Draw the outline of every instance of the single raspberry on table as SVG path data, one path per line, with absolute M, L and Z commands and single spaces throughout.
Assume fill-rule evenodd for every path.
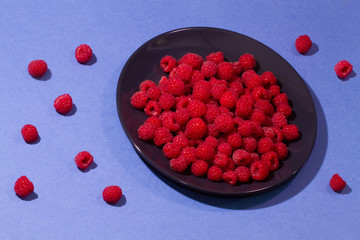
M 206 56 L 206 60 L 209 61 L 216 62 L 214 63 L 218 64 L 224 61 L 224 56 L 222 52 L 218 51 L 219 52 L 214 52 L 209 54 L 209 55 Z
M 68 94 L 64 94 L 59 96 L 54 100 L 54 107 L 58 113 L 62 114 L 66 114 L 70 112 L 72 110 L 73 104 L 72 97 Z
M 236 184 L 238 179 L 237 176 L 234 171 L 230 170 L 229 170 L 223 173 L 223 180 L 227 183 L 231 185 L 235 185 Z
M 184 172 L 189 165 L 189 163 L 184 156 L 180 156 L 180 157 L 172 159 L 171 159 L 169 163 L 172 170 L 173 170 L 180 173 Z
M 204 60 L 203 59 L 200 55 L 193 53 L 187 53 L 180 59 L 179 59 L 178 63 L 181 64 L 185 63 L 190 65 L 193 69 L 198 70 L 200 69 L 202 65 Z
M 169 55 L 167 55 L 163 57 L 160 61 L 160 66 L 163 70 L 163 71 L 167 73 L 171 71 L 171 70 L 177 66 L 177 60 L 171 56 Z
M 201 67 L 201 70 L 200 70 L 205 78 L 209 78 L 214 77 L 217 71 L 217 67 L 218 68 L 215 62 L 211 61 L 207 61 L 203 62 L 203 63 Z
M 340 78 L 345 78 L 352 72 L 353 68 L 353 66 L 346 60 L 342 60 L 337 63 L 334 68 L 336 75 Z
M 75 162 L 78 168 L 82 170 L 84 170 L 90 166 L 93 162 L 93 157 L 90 153 L 86 151 L 82 151 L 77 154 L 75 158 Z
M 295 46 L 298 52 L 302 54 L 306 54 L 304 53 L 308 52 L 312 45 L 312 42 L 309 36 L 307 35 L 302 35 L 298 37 L 295 42 Z
M 75 53 L 75 58 L 76 58 L 78 62 L 82 63 L 86 63 L 87 62 L 92 58 L 93 52 L 90 46 L 86 44 L 82 44 L 76 48 Z
M 21 197 L 25 197 L 27 196 L 34 191 L 34 186 L 32 182 L 25 176 L 21 176 L 21 177 L 17 179 L 14 186 L 14 190 L 17 195 Z
M 209 165 L 205 160 L 199 159 L 192 163 L 190 171 L 196 176 L 201 177 L 199 176 L 203 176 L 207 173 L 209 166 Z
M 244 166 L 238 166 L 234 171 L 237 177 L 237 180 L 242 183 L 244 183 L 248 182 L 251 176 L 251 172 L 249 168 Z
M 244 72 L 248 70 L 253 70 L 255 68 L 256 64 L 256 60 L 254 56 L 252 54 L 246 53 L 239 57 L 239 61 L 242 71 Z
M 222 180 L 223 172 L 221 168 L 217 166 L 214 165 L 212 166 L 208 169 L 207 176 L 207 178 L 212 181 L 220 181 Z
M 340 174 L 334 174 L 331 178 L 329 184 L 332 189 L 334 190 L 332 191 L 337 191 L 337 192 L 342 190 L 346 185 L 346 182 L 338 175 Z
M 30 62 L 28 66 L 28 71 L 31 76 L 36 78 L 40 78 L 46 73 L 48 69 L 47 64 L 44 60 L 34 60 Z
M 108 186 L 104 189 L 102 194 L 104 201 L 110 204 L 115 204 L 121 199 L 122 195 L 122 190 L 119 186 L 115 185 L 110 185 L 112 186 Z
M 27 124 L 22 127 L 21 132 L 22 136 L 26 143 L 31 143 L 35 142 L 38 138 L 38 132 L 36 127 L 30 124 Z
M 251 174 L 251 178 L 252 178 L 257 181 L 260 181 L 265 179 L 269 174 L 269 169 L 267 163 L 262 161 L 255 161 L 251 164 L 250 168 Z

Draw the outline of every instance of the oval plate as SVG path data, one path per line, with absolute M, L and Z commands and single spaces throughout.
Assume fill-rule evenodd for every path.
M 267 191 L 277 187 L 293 177 L 304 164 L 312 150 L 316 136 L 316 128 L 317 124 L 315 107 L 309 91 L 303 80 L 290 64 L 272 49 L 253 39 L 238 33 L 222 29 L 203 27 L 193 27 L 170 31 L 157 36 L 145 43 L 134 52 L 125 65 L 118 80 L 116 101 L 119 117 L 125 132 L 139 155 L 157 171 L 174 181 L 184 186 L 204 193 L 221 196 L 246 196 Z M 245 53 L 250 53 L 254 55 L 257 61 L 257 73 L 261 74 L 265 71 L 272 71 L 278 79 L 281 87 L 281 91 L 287 93 L 289 101 L 292 106 L 295 117 L 290 121 L 298 126 L 301 136 L 299 140 L 290 143 L 288 147 L 290 154 L 289 158 L 281 162 L 280 168 L 270 174 L 266 180 L 260 182 L 252 181 L 248 183 L 231 186 L 224 182 L 213 182 L 204 178 L 197 177 L 189 173 L 181 174 L 171 170 L 168 159 L 164 156 L 161 149 L 152 144 L 145 142 L 138 138 L 137 129 L 148 118 L 144 112 L 134 109 L 130 103 L 130 98 L 139 88 L 139 84 L 143 81 L 149 79 L 157 83 L 164 74 L 159 64 L 161 58 L 166 55 L 170 55 L 178 59 L 188 52 L 196 53 L 204 57 L 210 53 L 222 50 L 227 61 L 237 61 L 240 56 Z

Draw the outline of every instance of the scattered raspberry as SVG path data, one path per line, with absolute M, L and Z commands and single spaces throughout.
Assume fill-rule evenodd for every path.
M 86 44 L 82 44 L 76 48 L 75 53 L 75 57 L 79 63 L 85 63 L 89 61 L 92 57 L 93 53 L 92 49 Z
M 342 60 L 337 63 L 334 68 L 336 75 L 340 78 L 346 78 L 352 71 L 353 67 L 348 61 L 344 60 Z
M 237 177 L 237 179 L 239 182 L 244 183 L 248 182 L 251 176 L 251 172 L 249 168 L 244 166 L 238 166 L 234 171 Z
M 145 141 L 153 140 L 155 132 L 156 129 L 154 125 L 148 124 L 142 124 L 138 129 L 138 134 L 139 138 Z
M 164 57 L 160 60 L 160 66 L 163 70 L 163 71 L 167 73 L 171 71 L 171 70 L 177 66 L 177 62 L 176 59 L 171 56 L 168 55 Z
M 191 66 L 192 66 L 193 69 L 198 70 L 200 69 L 203 63 L 203 59 L 200 55 L 192 53 L 186 53 L 179 61 L 178 60 L 179 64 L 184 64 L 182 63 L 189 64 Z
M 148 101 L 144 109 L 144 111 L 146 114 L 146 115 L 150 117 L 155 116 L 157 117 L 160 116 L 161 112 L 162 111 L 158 102 L 154 100 L 149 100 L 151 101 Z
M 236 92 L 235 92 L 231 90 L 223 93 L 220 99 L 220 102 L 221 106 L 225 107 L 229 109 L 230 109 L 234 108 L 237 102 L 238 97 Z
M 158 102 L 161 109 L 166 110 L 164 111 L 171 109 L 173 106 L 175 102 L 175 98 L 172 94 L 168 93 L 163 93 L 159 98 Z
M 221 168 L 215 165 L 214 165 L 210 167 L 207 172 L 207 178 L 212 181 L 220 181 L 222 180 L 223 172 Z
M 214 124 L 216 125 L 218 131 L 221 132 L 227 132 L 231 131 L 234 127 L 234 122 L 232 118 L 232 117 L 225 113 L 223 113 L 219 115 L 215 118 Z
M 92 163 L 93 161 L 93 157 L 90 153 L 86 151 L 82 151 L 77 154 L 75 158 L 75 162 L 78 168 L 82 170 L 84 170 L 89 167 Z
M 263 161 L 267 164 L 270 171 L 272 171 L 276 170 L 279 166 L 279 159 L 277 155 L 274 151 L 270 151 L 261 155 L 261 161 Z
M 170 160 L 170 165 L 171 169 L 177 172 L 181 173 L 185 171 L 189 164 L 189 163 L 183 156 L 179 156 L 181 157 L 175 158 Z
M 302 54 L 306 54 L 304 53 L 308 52 L 312 45 L 312 42 L 309 36 L 307 35 L 302 35 L 297 38 L 295 42 L 295 46 L 298 52 Z
M 334 174 L 330 180 L 329 184 L 331 188 L 335 191 L 337 191 L 337 192 L 342 190 L 346 185 L 346 183 L 338 174 Z
M 264 153 L 271 151 L 272 149 L 273 151 L 274 145 L 273 141 L 269 138 L 260 138 L 258 142 L 258 146 L 257 150 L 259 154 Z
M 40 78 L 46 73 L 48 69 L 47 64 L 44 60 L 32 60 L 28 66 L 28 71 L 31 76 L 36 78 Z
M 163 152 L 166 157 L 170 159 L 175 158 L 176 158 L 180 155 L 181 151 L 181 149 L 180 145 L 177 144 L 172 142 L 169 142 L 165 144 L 163 148 Z
M 215 151 L 214 149 L 210 144 L 206 143 L 201 143 L 196 149 L 196 153 L 198 157 L 199 158 L 208 162 L 210 162 L 214 159 Z
M 207 126 L 203 120 L 199 118 L 193 118 L 187 123 L 185 132 L 186 136 L 190 139 L 194 139 L 194 140 L 203 138 L 207 133 Z
M 193 162 L 198 159 L 197 157 L 196 148 L 194 147 L 189 147 L 191 146 L 187 147 L 186 147 L 181 150 L 181 156 L 185 158 L 189 164 Z
M 206 56 L 206 60 L 209 61 L 211 61 L 217 64 L 218 64 L 224 61 L 224 56 L 222 52 L 213 52 L 215 53 L 210 53 L 210 54 Z
M 115 204 L 121 199 L 122 195 L 122 191 L 120 187 L 115 185 L 111 185 L 113 186 L 109 186 L 104 189 L 102 194 L 104 201 L 105 201 L 110 204 Z
M 208 171 L 209 165 L 206 161 L 199 159 L 192 163 L 191 168 L 191 172 L 196 176 L 201 177 L 199 176 L 204 176 L 207 172 Z
M 294 140 L 298 138 L 299 138 L 299 131 L 297 126 L 293 124 L 287 124 L 289 125 L 285 125 L 282 129 L 283 135 L 284 133 L 284 138 L 289 141 Z
M 62 114 L 66 114 L 70 112 L 73 106 L 73 102 L 71 96 L 68 94 L 63 94 L 55 99 L 54 103 L 54 107 L 58 113 Z
M 218 68 L 216 74 L 217 78 L 227 80 L 227 81 L 232 79 L 233 78 L 234 72 L 232 63 L 228 62 L 222 62 L 217 65 Z
M 227 183 L 231 185 L 235 185 L 237 182 L 237 178 L 238 180 L 237 176 L 234 171 L 230 170 L 229 170 L 223 173 L 223 180 Z
M 27 124 L 22 127 L 21 132 L 22 136 L 26 143 L 31 143 L 35 142 L 38 138 L 38 132 L 36 127 L 30 124 Z
M 169 142 L 172 141 L 173 137 L 173 136 L 168 129 L 164 127 L 160 127 L 155 131 L 154 138 L 154 144 L 159 147 L 160 147 Z
M 254 56 L 250 54 L 247 53 L 240 56 L 239 61 L 242 71 L 244 72 L 248 70 L 253 70 L 255 68 L 256 64 L 256 60 Z
M 201 71 L 202 73 L 205 78 L 209 78 L 214 77 L 217 71 L 217 67 L 218 68 L 215 62 L 211 61 L 205 61 L 201 67 Z
M 203 116 L 207 113 L 207 105 L 202 102 L 198 100 L 190 100 L 188 106 L 187 104 L 187 109 L 188 109 L 190 113 L 193 118 L 199 118 Z
M 250 165 L 251 176 L 254 180 L 259 181 L 264 180 L 269 174 L 269 170 L 268 166 L 265 162 L 261 161 L 255 161 Z
M 25 176 L 21 176 L 21 177 L 17 179 L 14 186 L 14 190 L 17 195 L 21 197 L 25 197 L 27 196 L 34 191 L 34 186 L 32 182 Z

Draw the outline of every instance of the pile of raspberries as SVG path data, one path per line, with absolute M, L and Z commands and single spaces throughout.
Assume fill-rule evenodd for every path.
M 231 185 L 248 182 L 252 179 L 258 181 L 266 179 L 271 171 L 278 169 L 281 161 L 286 159 L 288 155 L 287 144 L 299 138 L 299 131 L 297 126 L 288 122 L 288 118 L 292 115 L 292 108 L 289 104 L 287 94 L 280 91 L 276 76 L 268 70 L 260 75 L 255 71 L 256 63 L 255 57 L 248 53 L 241 55 L 238 61 L 232 62 L 226 61 L 222 52 L 212 52 L 204 58 L 196 53 L 188 53 L 177 60 L 173 57 L 168 55 L 163 57 L 159 63 L 165 73 L 157 84 L 149 79 L 144 81 L 139 85 L 140 90 L 133 94 L 130 100 L 132 107 L 144 111 L 148 117 L 144 123 L 138 128 L 138 135 L 140 139 L 154 143 L 157 147 L 162 148 L 164 155 L 168 158 L 171 169 L 180 173 L 188 171 L 199 177 L 206 177 L 212 181 L 224 181 Z

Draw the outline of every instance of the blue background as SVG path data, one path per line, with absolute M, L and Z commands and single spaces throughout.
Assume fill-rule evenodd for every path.
M 1 1 L 0 18 L 0 129 L 1 133 L 0 144 L 0 239 L 7 239 L 261 239 L 355 239 L 359 234 L 359 126 L 360 108 L 359 104 L 360 42 L 360 2 L 353 0 L 309 1 L 144 1 Z M 276 51 L 289 62 L 302 77 L 309 87 L 316 107 L 318 122 L 317 139 L 309 159 L 293 180 L 272 192 L 249 198 L 224 199 L 196 193 L 175 184 L 154 172 L 139 158 L 122 129 L 116 110 L 116 86 L 121 70 L 132 53 L 146 41 L 166 31 L 190 26 L 205 26 L 222 28 L 238 32 L 258 40 Z M 25 200 L 18 198 L 13 191 L 14 181 L 24 174 L 35 184 L 35 193 Z M 75 110 L 68 116 L 59 115 L 53 108 L 54 98 L 68 92 L 74 100 Z M 124 196 L 116 206 L 105 204 L 101 196 L 103 188 L 114 184 L 121 186 Z M 41 80 L 34 79 L 27 73 L 27 66 L 33 59 L 43 59 L 48 63 L 49 71 Z M 88 172 L 80 172 L 72 160 L 77 153 L 85 150 L 93 154 L 95 163 Z M 74 57 L 75 48 L 83 42 L 91 46 L 95 56 L 89 65 L 80 65 Z M 28 123 L 36 125 L 41 139 L 37 144 L 25 144 L 20 133 L 21 127 Z M 333 69 L 334 65 L 345 58 L 354 65 L 354 72 L 345 80 L 337 79 Z M 308 34 L 315 45 L 307 55 L 299 55 L 294 46 L 295 39 L 302 34 Z M 341 193 L 334 193 L 328 184 L 333 173 L 338 173 L 349 183 Z

